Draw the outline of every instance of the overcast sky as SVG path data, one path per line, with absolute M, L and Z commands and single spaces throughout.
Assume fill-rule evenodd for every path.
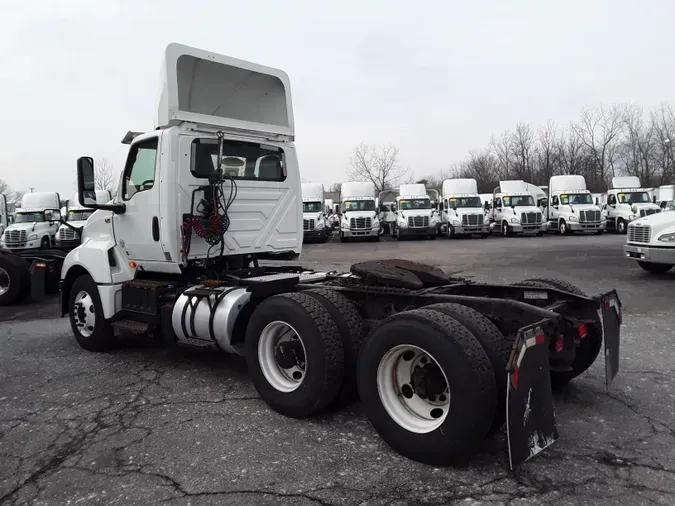
M 522 121 L 540 124 L 552 119 L 564 124 L 577 117 L 582 106 L 614 101 L 633 102 L 650 108 L 664 101 L 675 102 L 675 2 L 671 0 L 543 0 L 513 0 L 400 2 L 395 0 L 283 1 L 65 0 L 4 0 L 0 20 L 0 176 L 17 190 L 58 191 L 69 196 L 75 191 L 75 161 L 80 154 L 107 158 L 121 171 L 127 148 L 119 142 L 127 131 L 152 129 L 158 76 L 164 45 L 173 41 L 284 69 L 291 78 L 297 133 L 296 142 L 303 179 L 328 184 L 342 179 L 351 150 L 360 142 L 397 144 L 403 161 L 419 176 L 443 169 L 465 157 L 469 149 L 484 147 L 491 136 Z

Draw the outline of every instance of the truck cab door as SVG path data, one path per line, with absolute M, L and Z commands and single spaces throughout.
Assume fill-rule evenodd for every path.
M 559 211 L 560 202 L 559 201 L 559 197 L 556 195 L 552 197 L 551 201 L 550 216 L 550 220 L 553 221 L 557 222 L 558 219 L 560 214 Z
M 116 241 L 130 259 L 137 261 L 166 261 L 160 239 L 160 228 L 159 224 L 160 214 L 159 204 L 160 180 L 157 169 L 159 161 L 159 137 L 155 135 L 138 140 L 131 145 L 122 178 L 122 185 L 119 198 L 125 204 L 126 209 L 124 213 L 113 215 L 113 224 Z

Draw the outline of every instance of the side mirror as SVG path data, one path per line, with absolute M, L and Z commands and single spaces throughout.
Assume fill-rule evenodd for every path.
M 54 212 L 51 210 L 45 210 L 44 213 L 46 222 L 47 221 L 53 221 L 54 219 L 53 214 L 54 216 Z
M 92 157 L 80 157 L 77 161 L 77 170 L 78 200 L 80 205 L 93 209 L 109 210 L 121 214 L 125 212 L 126 208 L 125 204 L 97 204 L 96 199 L 94 161 Z

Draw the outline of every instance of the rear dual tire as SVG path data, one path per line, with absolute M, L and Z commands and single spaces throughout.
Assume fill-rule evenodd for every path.
M 296 293 L 287 293 L 274 296 L 262 301 L 252 314 L 247 330 L 245 344 L 247 365 L 256 390 L 270 407 L 283 415 L 295 418 L 303 418 L 313 416 L 330 407 L 340 407 L 354 400 L 357 392 L 355 374 L 357 357 L 365 334 L 364 323 L 354 304 L 336 291 L 324 289 L 315 289 Z
M 10 305 L 22 302 L 28 295 L 30 291 L 30 264 L 24 259 L 14 254 L 9 253 L 7 254 L 0 254 L 0 306 Z
M 495 415 L 499 405 L 495 369 L 482 344 L 472 331 L 449 314 L 467 318 L 473 317 L 455 304 L 439 304 L 393 315 L 386 319 L 370 334 L 362 349 L 357 370 L 357 380 L 363 409 L 378 434 L 397 452 L 415 461 L 433 465 L 465 465 L 495 423 Z M 499 388 L 505 390 L 506 382 Z

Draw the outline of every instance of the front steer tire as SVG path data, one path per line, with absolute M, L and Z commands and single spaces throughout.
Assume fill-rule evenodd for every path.
M 437 311 L 426 309 L 417 309 L 396 314 L 385 319 L 367 338 L 359 358 L 357 381 L 363 408 L 372 425 L 389 446 L 406 457 L 419 462 L 432 465 L 464 465 L 486 436 L 493 421 L 497 402 L 497 398 L 493 368 L 481 345 L 468 330 L 455 319 Z M 444 373 L 448 381 L 450 404 L 445 417 L 438 427 L 421 431 L 412 431 L 400 425 L 384 406 L 382 398 L 404 398 L 400 392 L 380 392 L 378 381 L 378 370 L 384 358 L 399 346 L 414 347 L 422 350 L 433 358 Z
M 336 397 L 343 383 L 344 369 L 344 351 L 339 329 L 329 311 L 315 298 L 305 293 L 285 293 L 267 298 L 258 305 L 250 317 L 245 340 L 245 354 L 248 371 L 256 389 L 264 401 L 274 410 L 283 415 L 294 418 L 305 418 L 317 414 L 329 405 Z M 259 357 L 259 344 L 264 328 L 276 322 L 282 322 L 296 330 L 304 348 L 306 365 L 305 375 L 297 388 L 291 391 L 283 391 L 276 388 L 269 382 L 262 370 Z
M 506 390 L 508 377 L 506 369 L 510 355 L 513 342 L 507 339 L 489 319 L 474 309 L 460 304 L 452 303 L 440 303 L 423 307 L 427 309 L 437 311 L 453 318 L 469 330 L 481 345 L 491 363 L 495 378 L 497 397 L 497 407 L 491 430 L 496 431 L 506 422 Z
M 78 344 L 87 351 L 100 352 L 111 350 L 116 346 L 116 340 L 110 322 L 104 318 L 103 310 L 97 286 L 89 274 L 85 274 L 78 277 L 70 288 L 68 306 L 70 323 L 73 334 Z M 94 325 L 85 330 L 81 324 L 83 316 L 82 311 L 94 316 Z M 83 300 L 89 301 L 88 305 L 82 304 Z
M 650 262 L 638 261 L 638 265 L 645 271 L 651 274 L 663 274 L 669 271 L 674 267 L 670 264 L 664 264 L 654 263 Z
M 357 360 L 366 335 L 366 329 L 364 321 L 358 311 L 357 306 L 343 295 L 334 290 L 326 289 L 312 289 L 301 292 L 316 299 L 330 314 L 338 329 L 343 346 L 345 371 L 342 386 L 331 406 L 336 408 L 345 406 L 357 398 L 356 373 Z

